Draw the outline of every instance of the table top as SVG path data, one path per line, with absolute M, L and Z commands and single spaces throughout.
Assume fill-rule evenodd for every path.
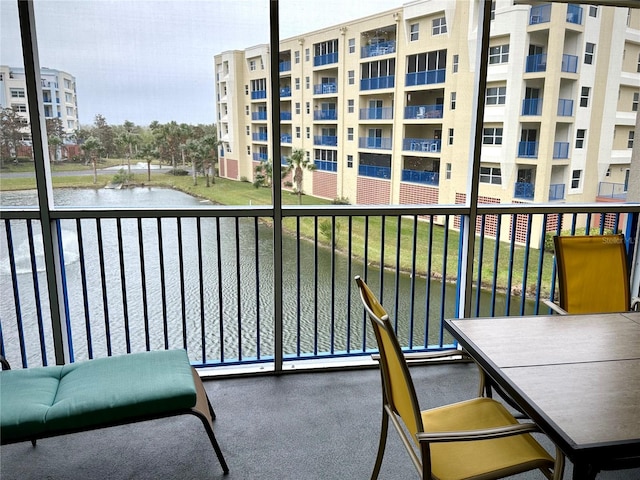
M 497 383 L 518 402 L 521 406 L 573 461 L 591 462 L 593 458 L 611 459 L 640 452 L 640 313 L 617 313 L 613 314 L 482 318 L 446 320 L 446 327 L 492 378 Z

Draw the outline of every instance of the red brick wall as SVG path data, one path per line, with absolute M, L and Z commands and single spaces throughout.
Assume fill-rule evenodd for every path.
M 218 163 L 218 175 L 221 177 L 226 177 L 225 173 L 226 169 L 225 167 L 226 165 L 226 158 L 222 157 L 220 157 Z
M 388 204 L 391 202 L 390 193 L 390 182 L 387 180 L 376 179 L 370 177 L 358 176 L 357 187 L 357 204 L 363 205 Z
M 485 217 L 484 234 L 486 236 L 495 238 L 497 235 L 498 215 L 488 215 Z M 500 204 L 500 199 L 492 197 L 479 196 L 478 201 L 479 204 Z M 456 198 L 455 200 L 456 204 L 464 204 L 466 200 L 466 194 L 462 193 L 456 193 Z M 482 223 L 479 217 L 476 226 L 476 233 L 481 234 Z M 459 229 L 461 225 L 460 217 L 456 216 L 454 220 L 454 227 Z
M 410 205 L 427 204 L 438 204 L 439 198 L 439 189 L 437 188 L 421 185 L 409 183 L 400 183 L 400 204 Z
M 226 166 L 226 173 L 225 177 L 228 178 L 238 180 L 238 171 L 239 173 L 238 165 L 239 161 L 231 159 L 227 159 Z
M 334 200 L 337 196 L 337 174 L 332 172 L 319 171 L 313 171 L 313 195 L 319 197 Z

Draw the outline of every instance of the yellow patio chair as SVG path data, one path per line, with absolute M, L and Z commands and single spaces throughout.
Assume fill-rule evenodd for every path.
M 637 310 L 640 305 L 640 298 L 631 298 L 630 281 L 624 237 L 622 234 L 608 235 L 578 236 L 554 236 L 554 243 L 558 280 L 559 302 L 544 301 L 551 309 L 560 314 L 607 313 Z
M 534 423 L 519 423 L 501 403 L 489 398 L 481 397 L 420 412 L 418 401 L 408 366 L 387 313 L 363 280 L 355 276 L 361 298 L 374 330 L 380 354 L 378 358 L 381 371 L 383 406 L 381 432 L 377 457 L 371 479 L 377 479 L 384 455 L 389 421 L 394 425 L 422 480 L 496 479 L 539 468 L 548 479 L 561 479 L 564 471 L 564 456 L 558 449 L 555 461 L 529 432 L 539 431 Z

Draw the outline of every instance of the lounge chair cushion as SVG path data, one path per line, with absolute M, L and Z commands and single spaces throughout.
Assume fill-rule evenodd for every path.
M 148 352 L 97 359 L 60 366 L 4 371 L 1 376 L 0 410 L 3 440 L 31 437 L 59 431 L 85 429 L 102 425 L 124 423 L 143 417 L 162 416 L 172 412 L 178 413 L 196 406 L 196 390 L 189 360 L 184 350 Z

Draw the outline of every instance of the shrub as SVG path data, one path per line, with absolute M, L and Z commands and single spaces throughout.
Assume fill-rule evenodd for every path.
M 128 184 L 133 178 L 133 174 L 129 174 L 124 170 L 126 169 L 121 168 L 116 175 L 115 174 L 112 180 L 112 183 L 117 184 Z
M 175 168 L 166 172 L 167 175 L 180 176 L 186 176 L 190 175 L 190 172 L 186 170 L 178 168 Z
M 337 197 L 333 199 L 331 203 L 334 205 L 350 205 L 350 201 L 349 201 L 348 197 Z

